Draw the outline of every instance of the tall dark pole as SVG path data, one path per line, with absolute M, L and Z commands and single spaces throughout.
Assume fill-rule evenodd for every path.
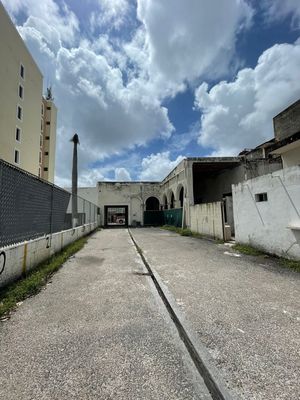
M 72 227 L 76 227 L 78 223 L 78 206 L 77 202 L 78 176 L 78 161 L 77 150 L 77 146 L 79 143 L 79 138 L 77 134 L 74 134 L 73 138 L 71 140 L 73 143 L 73 153 L 72 174 Z

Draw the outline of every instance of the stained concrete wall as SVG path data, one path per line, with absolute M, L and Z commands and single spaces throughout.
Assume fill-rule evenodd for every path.
M 3 287 L 9 283 L 21 277 L 25 272 L 29 271 L 61 250 L 68 245 L 96 229 L 98 225 L 96 222 L 72 229 L 63 231 L 47 236 L 28 241 L 15 245 L 5 247 L 0 250 L 0 287 Z
M 222 206 L 222 202 L 216 202 L 212 203 L 198 204 L 190 207 L 190 229 L 195 232 L 211 237 L 218 239 L 224 240 L 224 233 L 223 226 L 224 222 L 223 219 Z
M 98 182 L 97 187 L 98 199 L 97 203 L 100 207 L 101 211 L 101 224 L 105 225 L 105 206 L 128 206 L 128 224 L 131 225 L 137 222 L 143 225 L 143 214 L 145 207 L 146 200 L 150 197 L 156 197 L 159 201 L 160 205 L 162 205 L 162 200 L 160 190 L 160 184 L 155 182 Z
M 289 107 L 276 116 L 273 120 L 274 130 L 275 136 L 277 140 L 281 140 L 287 138 L 292 135 L 300 131 L 300 99 L 294 103 Z
M 232 184 L 237 184 L 245 180 L 251 179 L 259 176 L 268 174 L 278 170 L 282 169 L 282 164 L 280 160 L 276 161 L 259 160 L 255 160 L 250 162 L 244 161 L 242 165 L 235 167 L 235 168 L 226 170 L 211 178 L 205 179 L 205 181 L 201 184 L 206 186 L 203 192 L 203 203 L 221 201 L 224 195 L 232 192 Z
M 283 163 L 283 167 L 286 168 L 294 166 L 300 165 L 300 140 L 298 140 L 298 141 L 290 145 L 290 150 L 286 151 L 282 153 L 281 154 L 282 159 Z
M 270 174 L 246 181 L 237 185 L 233 185 L 233 201 L 236 241 L 240 243 L 248 244 L 270 253 L 294 259 L 300 259 L 300 166 L 288 168 Z M 255 195 L 261 193 L 267 193 L 267 201 L 257 202 Z

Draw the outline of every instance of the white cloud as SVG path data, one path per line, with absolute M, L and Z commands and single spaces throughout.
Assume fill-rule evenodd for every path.
M 68 44 L 73 44 L 79 30 L 79 23 L 75 14 L 63 2 L 61 7 L 53 0 L 45 0 L 41 1 L 31 0 L 2 0 L 3 4 L 10 14 L 14 17 L 18 16 L 20 13 L 24 13 L 29 16 L 34 18 L 36 23 L 38 19 L 47 26 L 56 28 L 54 29 L 59 33 L 61 40 Z M 43 33 L 47 34 L 44 25 Z
M 13 16 L 27 16 L 27 20 L 19 30 L 44 75 L 46 83 L 51 83 L 58 108 L 57 169 L 56 173 L 62 181 L 70 176 L 72 148 L 69 141 L 75 131 L 79 134 L 81 142 L 79 156 L 82 179 L 88 181 L 98 176 L 88 173 L 91 164 L 111 155 L 146 144 L 156 137 L 170 138 L 174 128 L 168 117 L 167 109 L 161 105 L 165 96 L 174 96 L 185 88 L 186 81 L 191 82 L 202 75 L 219 74 L 226 72 L 234 54 L 236 32 L 248 25 L 253 12 L 244 0 L 230 0 L 221 3 L 217 1 L 191 0 L 187 4 L 181 0 L 137 0 L 137 10 L 140 23 L 129 42 L 109 38 L 108 34 L 102 34 L 96 38 L 85 39 L 79 29 L 80 25 L 75 14 L 62 3 L 46 0 L 39 2 L 32 0 L 4 0 L 4 4 Z M 109 34 L 111 26 L 118 29 L 128 20 L 134 3 L 127 0 L 99 0 L 99 9 L 94 17 L 96 24 L 98 16 Z M 169 153 L 160 153 L 165 166 L 170 164 Z M 150 167 L 141 173 L 145 176 L 151 175 Z M 144 166 L 156 155 L 152 155 L 145 159 Z M 186 136 L 185 141 L 191 140 Z
M 140 174 L 140 180 L 160 181 L 166 177 L 172 170 L 174 168 L 185 158 L 180 155 L 175 160 L 171 161 L 170 156 L 170 151 L 160 153 L 152 154 L 146 157 L 142 161 L 142 170 Z
M 151 75 L 156 77 L 159 72 L 169 83 L 180 84 L 186 80 L 190 81 L 202 75 L 217 77 L 227 71 L 235 50 L 235 37 L 237 32 L 250 24 L 253 12 L 248 3 L 243 0 L 228 0 L 224 1 L 216 0 L 189 0 L 188 2 L 180 0 L 137 0 L 137 14 L 145 29 L 146 42 L 149 53 L 149 70 Z
M 115 180 L 118 181 L 131 181 L 131 177 L 129 172 L 128 172 L 126 168 L 116 168 L 115 171 Z
M 241 70 L 233 82 L 221 82 L 210 89 L 206 83 L 201 84 L 195 93 L 195 106 L 202 111 L 200 136 L 198 140 L 201 145 L 215 149 L 214 154 L 221 155 L 235 155 L 245 147 L 253 147 L 274 136 L 273 131 L 272 118 L 278 113 L 300 97 L 300 89 L 299 85 L 300 77 L 300 42 L 293 44 L 276 45 L 267 50 L 260 56 L 257 65 L 254 69 L 249 68 Z
M 278 20 L 288 17 L 286 16 L 291 16 L 292 20 L 292 27 L 300 30 L 300 0 L 263 0 L 262 5 L 268 20 Z
M 118 30 L 125 22 L 130 9 L 129 2 L 126 0 L 98 0 L 99 9 L 98 11 L 92 12 L 90 20 L 92 30 L 94 30 L 99 26 L 101 27 L 105 26 L 109 28 L 113 27 Z

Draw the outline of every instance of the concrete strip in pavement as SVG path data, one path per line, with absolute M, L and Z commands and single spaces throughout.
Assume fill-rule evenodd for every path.
M 212 358 L 209 353 L 196 337 L 188 322 L 184 316 L 180 311 L 175 300 L 165 284 L 163 282 L 154 267 L 150 265 L 138 243 L 130 232 L 131 237 L 136 246 L 137 250 L 152 278 L 155 286 L 167 310 L 177 329 L 179 334 L 187 349 L 197 369 L 209 390 L 214 400 L 233 400 L 233 396 L 229 392 L 220 374 L 214 364 Z
M 52 277 L 52 281 L 37 295 L 23 302 L 10 320 L 0 324 L 0 400 L 38 400 L 89 399 L 140 400 L 144 399 L 171 400 L 212 400 L 210 395 L 194 367 L 187 352 L 157 294 L 152 281 L 146 272 L 126 230 L 106 230 L 97 233 L 89 239 L 87 245 L 66 263 L 62 269 Z

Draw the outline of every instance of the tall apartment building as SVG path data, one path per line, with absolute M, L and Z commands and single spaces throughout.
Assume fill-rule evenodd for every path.
M 31 173 L 53 182 L 54 176 L 55 143 L 56 135 L 56 107 L 51 99 L 47 100 L 42 97 L 43 85 L 43 76 L 37 65 L 0 1 L 0 79 L 1 83 L 0 98 L 0 158 Z

